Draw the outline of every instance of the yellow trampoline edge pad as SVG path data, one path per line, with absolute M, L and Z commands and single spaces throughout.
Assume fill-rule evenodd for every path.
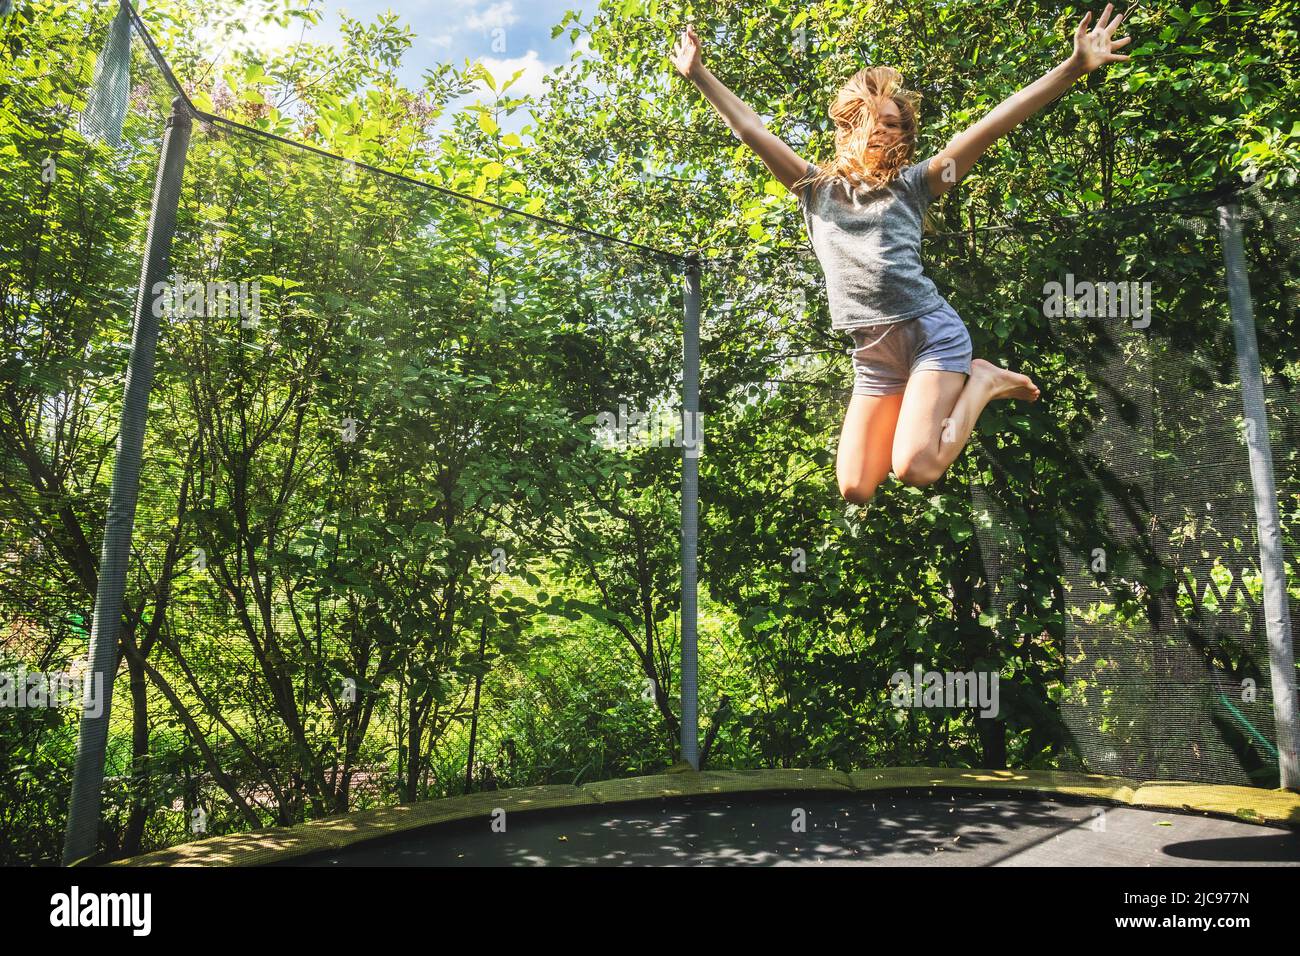
M 828 791 L 863 792 L 990 791 L 1099 800 L 1114 804 L 1230 817 L 1254 824 L 1300 826 L 1300 794 L 1291 791 L 1169 781 L 1139 781 L 1102 775 L 1060 771 L 900 767 L 847 772 L 803 769 L 681 772 L 599 782 L 579 786 L 559 785 L 484 792 L 333 816 L 293 826 L 216 836 L 118 861 L 111 866 L 245 866 L 279 862 L 444 823 L 482 818 L 488 823 L 503 813 L 614 804 L 641 800 L 774 792 Z

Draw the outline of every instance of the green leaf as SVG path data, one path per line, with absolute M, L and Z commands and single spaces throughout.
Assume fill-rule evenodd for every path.
M 503 92 L 516 82 L 524 73 L 526 69 L 520 69 L 514 73 L 510 79 L 504 83 L 501 89 Z

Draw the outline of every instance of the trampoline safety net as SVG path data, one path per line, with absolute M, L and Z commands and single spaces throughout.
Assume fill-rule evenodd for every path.
M 1256 424 L 1245 417 L 1241 374 L 1225 272 L 1220 208 L 1210 205 L 1088 223 L 1053 236 L 1031 233 L 1037 274 L 1024 276 L 1028 285 L 1042 289 L 1065 276 L 1119 278 L 1120 303 L 1099 291 L 1097 315 L 1050 317 L 1042 330 L 1051 351 L 1072 366 L 1048 402 L 1058 409 L 1069 392 L 1079 413 L 1048 417 L 1068 470 L 1050 485 L 1031 471 L 1006 482 L 1007 447 L 981 440 L 983 471 L 972 491 L 979 547 L 993 590 L 991 605 L 999 615 L 1014 617 L 1033 588 L 1018 569 L 1041 546 L 1061 583 L 1054 597 L 1062 619 L 1063 672 L 1057 698 L 1065 724 L 1090 770 L 1145 780 L 1172 779 L 1277 787 L 1278 773 L 1273 692 L 1248 437 Z M 1294 206 L 1269 202 L 1249 193 L 1237 199 L 1258 340 L 1288 582 L 1297 558 L 1296 355 L 1291 339 L 1296 315 L 1296 223 Z M 1023 495 L 1053 511 L 1051 526 L 1021 527 L 1005 517 Z M 1122 308 L 1126 283 L 1130 308 Z

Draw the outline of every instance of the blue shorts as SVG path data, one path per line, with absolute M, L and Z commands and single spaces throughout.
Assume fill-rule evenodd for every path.
M 898 322 L 859 327 L 847 330 L 855 345 L 845 351 L 853 356 L 854 378 L 853 395 L 881 396 L 904 392 L 910 374 L 924 370 L 939 370 L 970 374 L 973 352 L 971 338 L 962 320 L 945 301 L 939 308 L 927 314 Z

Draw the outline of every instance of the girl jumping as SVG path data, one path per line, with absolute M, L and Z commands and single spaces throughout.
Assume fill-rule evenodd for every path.
M 1089 13 L 1078 23 L 1072 56 L 995 108 L 933 156 L 914 164 L 919 96 L 903 88 L 901 73 L 885 65 L 860 70 L 839 90 L 828 112 L 836 127 L 836 157 L 823 168 L 801 158 L 702 64 L 699 39 L 691 26 L 681 36 L 672 55 L 675 68 L 698 87 L 736 135 L 798 199 L 810 240 L 825 275 L 833 329 L 847 333 L 853 341 L 854 388 L 842 427 L 837 457 L 837 477 L 841 493 L 849 502 L 867 503 L 891 469 L 905 484 L 926 485 L 936 481 L 961 452 L 986 404 L 1001 399 L 1037 400 L 1040 392 L 1029 377 L 972 357 L 971 338 L 962 320 L 923 272 L 919 254 L 923 217 L 928 205 L 959 181 L 993 143 L 1067 90 L 1075 80 L 1108 63 L 1130 59 L 1112 51 L 1129 43 L 1132 37 L 1111 40 L 1124 15 L 1109 20 L 1114 5 L 1108 4 L 1093 30 L 1088 31 Z

